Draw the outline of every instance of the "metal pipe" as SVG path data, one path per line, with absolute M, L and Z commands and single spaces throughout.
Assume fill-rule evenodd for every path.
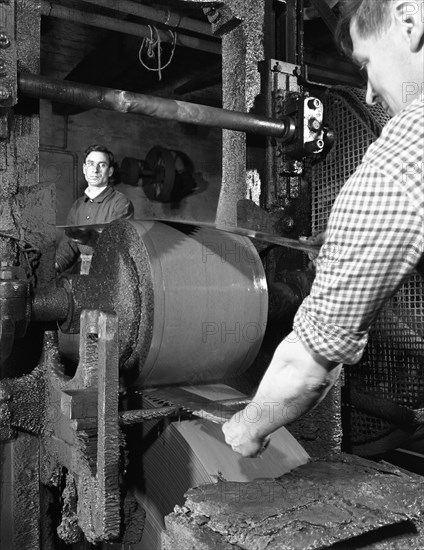
M 201 34 L 212 36 L 211 26 L 209 23 L 189 18 L 181 14 L 174 12 L 169 9 L 159 8 L 155 8 L 148 6 L 129 0 L 81 0 L 94 5 L 116 10 L 125 13 L 133 15 L 150 20 L 175 29 L 182 29 L 187 30 Z
M 175 121 L 232 130 L 278 138 L 286 142 L 292 139 L 295 129 L 294 121 L 291 117 L 275 120 L 265 117 L 175 100 L 162 98 L 125 91 L 77 83 L 69 81 L 51 79 L 37 75 L 18 74 L 18 89 L 20 93 L 27 96 L 69 104 L 87 108 L 98 108 L 125 113 L 138 114 Z
M 44 16 L 49 16 L 74 22 L 123 33 L 142 38 L 151 38 L 151 33 L 149 26 L 122 20 L 94 13 L 84 12 L 51 3 L 46 0 L 42 0 L 41 5 L 41 14 Z M 221 55 L 221 44 L 213 41 L 181 34 L 177 32 L 176 39 L 177 45 L 200 50 Z M 172 43 L 174 39 L 172 35 L 168 32 L 163 30 L 157 29 L 157 35 L 154 33 L 154 38 L 160 37 L 161 42 Z

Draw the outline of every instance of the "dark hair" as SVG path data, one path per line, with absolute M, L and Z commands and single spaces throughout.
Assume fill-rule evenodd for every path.
M 100 152 L 104 153 L 108 156 L 109 160 L 109 165 L 113 167 L 114 167 L 115 163 L 115 161 L 113 153 L 104 146 L 99 144 L 92 144 L 85 150 L 84 155 L 84 162 L 89 154 L 94 151 L 95 152 Z
M 355 21 L 359 36 L 364 37 L 368 37 L 379 33 L 388 27 L 390 23 L 390 5 L 393 0 L 341 0 L 340 5 L 340 16 L 336 32 L 336 40 L 347 55 L 352 55 L 353 48 L 352 41 L 350 34 L 350 25 L 353 19 Z

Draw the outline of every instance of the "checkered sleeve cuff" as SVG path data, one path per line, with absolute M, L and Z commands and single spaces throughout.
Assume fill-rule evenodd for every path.
M 308 297 L 299 309 L 295 317 L 294 322 L 293 329 L 299 339 L 309 347 L 314 352 L 331 361 L 346 364 L 354 364 L 358 362 L 362 355 L 368 339 L 368 332 L 355 332 L 334 324 L 320 323 L 308 309 Z

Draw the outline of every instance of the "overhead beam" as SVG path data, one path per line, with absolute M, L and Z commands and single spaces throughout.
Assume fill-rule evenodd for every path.
M 81 0 L 96 6 L 100 6 L 153 21 L 165 26 L 171 27 L 173 29 L 182 29 L 205 35 L 212 36 L 211 24 L 187 17 L 168 9 L 155 8 L 139 3 L 134 2 L 130 0 Z
M 94 13 L 85 12 L 55 4 L 53 4 L 46 0 L 42 0 L 41 5 L 41 14 L 44 16 L 49 16 L 95 27 L 131 35 L 141 38 L 151 38 L 151 28 L 147 25 L 140 24 L 114 18 Z M 175 34 L 176 45 L 217 54 L 221 54 L 221 46 L 220 42 L 186 35 L 179 33 Z M 155 29 L 154 38 L 159 38 L 162 42 L 169 43 L 173 43 L 174 38 L 169 32 L 159 29 Z

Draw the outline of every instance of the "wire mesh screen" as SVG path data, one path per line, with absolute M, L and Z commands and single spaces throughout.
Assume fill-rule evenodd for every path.
M 400 429 L 403 419 L 395 423 L 392 414 L 389 421 L 375 411 L 376 403 L 373 396 L 414 409 L 424 406 L 424 280 L 418 275 L 413 275 L 386 305 L 373 325 L 366 350 L 360 363 L 345 368 L 345 384 L 346 388 L 343 411 L 347 449 L 358 454 L 371 455 L 382 453 L 397 446 L 409 438 L 413 429 L 404 426 Z M 336 133 L 336 142 L 331 152 L 324 161 L 311 167 L 312 195 L 312 225 L 314 233 L 322 231 L 326 228 L 328 217 L 333 203 L 342 185 L 355 170 L 370 144 L 376 139 L 389 118 L 380 106 L 366 107 L 365 94 L 362 90 L 344 88 L 327 91 L 324 100 L 326 122 Z M 366 396 L 370 394 L 369 405 L 360 411 L 350 401 L 352 389 Z

